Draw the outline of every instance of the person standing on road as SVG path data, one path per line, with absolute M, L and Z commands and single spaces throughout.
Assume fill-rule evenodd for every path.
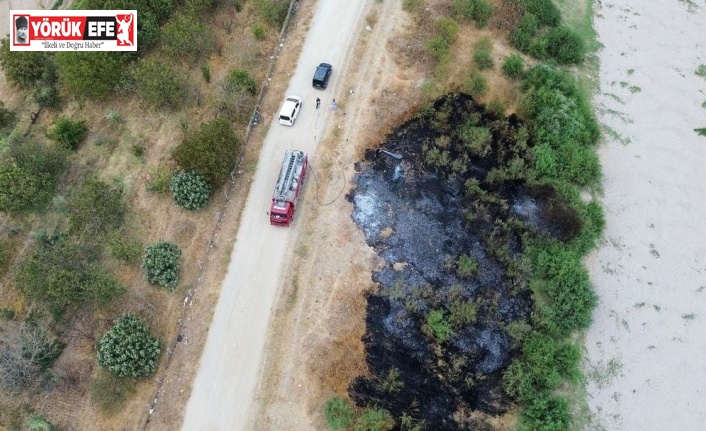
M 320 99 L 318 96 L 316 99 L 316 109 L 319 109 L 321 100 Z

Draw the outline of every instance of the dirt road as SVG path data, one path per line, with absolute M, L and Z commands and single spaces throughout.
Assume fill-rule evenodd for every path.
M 316 149 L 331 113 L 329 105 L 336 95 L 346 91 L 341 80 L 337 79 L 350 56 L 366 1 L 354 0 L 343 2 L 332 0 L 319 0 L 296 70 L 293 70 L 287 93 L 300 96 L 305 102 L 294 127 L 280 126 L 276 121 L 276 112 L 264 112 L 265 121 L 271 121 L 241 221 L 228 272 L 225 278 L 182 427 L 183 430 L 245 430 L 249 417 L 253 412 L 251 408 L 272 308 L 278 290 L 287 276 L 280 271 L 289 256 L 285 253 L 296 239 L 298 222 L 289 228 L 270 227 L 266 213 L 269 208 L 271 194 L 285 149 L 294 148 L 309 152 L 311 163 L 316 164 Z M 314 69 L 319 62 L 328 62 L 335 68 L 328 89 L 323 91 L 313 89 L 310 83 Z M 300 204 L 307 205 L 314 197 L 305 187 L 304 197 Z M 322 99 L 321 108 L 315 110 L 315 100 L 317 96 Z M 283 49 L 288 49 L 286 40 Z

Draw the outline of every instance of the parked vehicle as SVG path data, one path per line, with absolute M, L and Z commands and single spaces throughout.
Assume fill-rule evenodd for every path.
M 291 126 L 293 125 L 295 121 L 300 109 L 302 105 L 302 101 L 300 97 L 291 95 L 286 98 L 284 103 L 281 109 L 279 117 L 279 123 L 284 125 Z
M 312 83 L 315 88 L 325 89 L 327 87 L 330 76 L 332 72 L 332 65 L 325 63 L 321 63 L 316 69 L 314 74 Z
M 298 150 L 288 151 L 287 150 L 285 155 L 273 194 L 270 212 L 269 213 L 271 225 L 284 226 L 289 226 L 293 219 L 296 208 L 298 198 L 302 190 L 308 164 L 308 156 L 305 152 Z

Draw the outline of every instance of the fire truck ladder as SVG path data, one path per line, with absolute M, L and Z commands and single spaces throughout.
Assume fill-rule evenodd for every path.
M 287 163 L 287 167 L 283 175 L 278 182 L 277 187 L 276 194 L 276 198 L 278 201 L 282 201 L 286 200 L 287 196 L 290 191 L 290 187 L 292 184 L 296 166 L 299 164 L 299 160 L 301 157 L 302 153 L 297 151 L 287 153 L 289 154 L 289 159 Z

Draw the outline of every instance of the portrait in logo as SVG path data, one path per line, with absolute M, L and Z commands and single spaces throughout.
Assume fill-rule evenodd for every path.
M 27 16 L 19 16 L 15 18 L 15 44 L 20 45 L 25 45 L 29 44 L 29 34 L 28 30 L 29 24 L 29 20 Z
M 123 15 L 116 15 L 117 31 L 117 38 L 119 46 L 133 46 L 134 37 L 133 20 L 134 19 L 133 14 L 127 14 Z

